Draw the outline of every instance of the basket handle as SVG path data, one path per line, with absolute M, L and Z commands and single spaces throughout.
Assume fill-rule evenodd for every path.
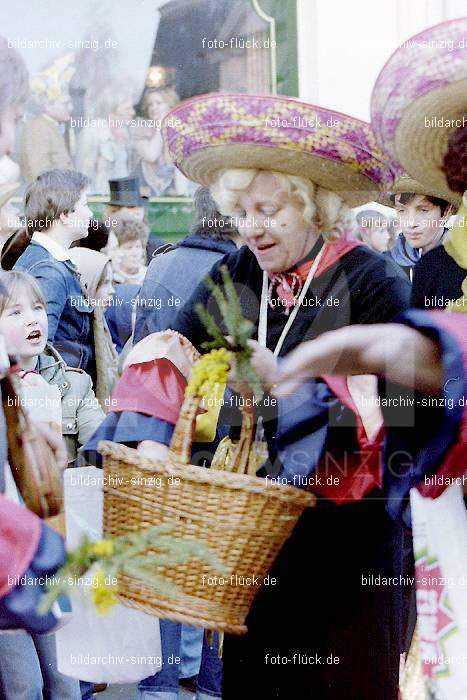
M 186 465 L 190 464 L 193 439 L 197 415 L 201 398 L 196 396 L 185 397 L 174 431 L 169 448 L 169 455 L 173 456 L 181 463 Z M 239 442 L 234 463 L 231 470 L 240 473 L 246 473 L 247 469 L 251 446 L 253 441 L 254 417 L 252 394 L 244 396 L 241 407 L 242 422 Z

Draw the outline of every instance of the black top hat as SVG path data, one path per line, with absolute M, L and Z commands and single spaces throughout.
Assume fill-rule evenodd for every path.
M 109 180 L 110 192 L 110 200 L 106 204 L 110 205 L 131 207 L 142 206 L 146 204 L 147 200 L 141 197 L 139 189 L 139 177 L 128 177 L 111 180 Z

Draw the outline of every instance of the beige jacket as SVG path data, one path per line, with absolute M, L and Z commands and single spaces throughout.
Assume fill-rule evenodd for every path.
M 21 153 L 21 173 L 28 183 L 35 179 L 41 173 L 55 168 L 62 169 L 73 169 L 73 164 L 66 146 L 64 137 L 60 130 L 58 123 L 44 115 L 40 115 L 26 122 L 23 133 Z

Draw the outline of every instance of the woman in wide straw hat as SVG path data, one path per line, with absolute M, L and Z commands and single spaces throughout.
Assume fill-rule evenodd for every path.
M 465 400 L 467 389 L 467 223 L 467 19 L 461 18 L 428 29 L 410 40 L 392 56 L 379 76 L 373 92 L 373 119 L 380 144 L 393 158 L 397 157 L 410 176 L 417 177 L 424 191 L 441 192 L 450 201 L 463 200 L 454 225 L 442 248 L 463 271 L 464 281 L 459 281 L 455 299 L 446 306 L 449 313 L 412 310 L 401 315 L 396 324 L 341 329 L 304 345 L 285 360 L 277 374 L 269 372 L 269 381 L 277 383 L 276 395 L 286 397 L 296 384 L 323 373 L 370 373 L 382 376 L 401 387 L 413 387 L 419 391 L 411 429 L 389 427 L 386 442 L 385 493 L 391 515 L 410 524 L 409 491 L 415 486 L 424 497 L 438 498 L 450 484 L 465 480 L 467 449 L 467 411 Z M 434 697 L 465 698 L 467 693 L 467 677 L 464 664 L 455 662 L 457 652 L 464 651 L 467 640 L 467 626 L 465 622 L 465 597 L 460 586 L 449 587 L 449 616 L 444 603 L 446 592 L 439 574 L 431 577 L 419 596 L 421 624 L 402 676 L 401 697 L 408 700 L 427 700 L 429 688 Z M 462 547 L 462 527 L 453 533 L 461 570 L 465 570 L 465 551 Z M 449 668 L 438 666 L 433 660 L 441 647 L 444 657 L 454 659 Z M 411 90 L 406 95 L 399 86 L 403 75 L 411 79 Z M 432 124 L 433 113 L 441 126 L 423 131 L 425 118 Z M 404 466 L 399 456 L 405 461 L 409 453 L 413 456 Z M 431 47 L 431 57 L 427 60 L 427 47 Z M 423 139 L 423 149 L 419 149 L 419 139 Z M 423 605 L 428 599 L 436 604 Z M 380 385 L 383 398 L 385 385 Z
M 282 97 L 213 94 L 194 98 L 176 107 L 166 118 L 163 134 L 175 164 L 189 178 L 210 188 L 220 212 L 232 216 L 246 245 L 224 259 L 238 293 L 243 313 L 257 328 L 258 343 L 281 357 L 304 341 L 349 324 L 388 322 L 408 305 L 409 284 L 399 270 L 366 247 L 340 237 L 348 207 L 363 204 L 390 187 L 393 178 L 367 124 L 351 117 Z M 247 620 L 249 633 L 241 638 L 225 638 L 223 698 L 258 697 L 302 698 L 314 692 L 318 698 L 344 698 L 351 687 L 352 697 L 387 700 L 396 697 L 398 657 L 400 649 L 399 587 L 372 589 L 360 585 L 365 571 L 382 575 L 400 571 L 400 530 L 390 522 L 378 497 L 379 479 L 378 455 L 380 417 L 370 410 L 359 416 L 348 384 L 334 385 L 341 402 L 322 379 L 315 385 L 321 400 L 320 423 L 310 424 L 320 440 L 331 419 L 342 462 L 340 474 L 329 487 L 317 478 L 312 488 L 325 497 L 320 508 L 306 512 L 271 572 L 277 584 L 260 590 Z M 150 335 L 134 347 L 113 397 L 116 406 L 90 444 L 91 449 L 102 436 L 135 446 L 144 454 L 164 456 L 176 421 L 190 369 L 208 336 L 194 310 L 197 302 L 219 317 L 217 306 L 204 285 L 200 285 L 174 321 L 171 331 Z M 290 406 L 267 406 L 265 401 L 258 406 L 269 446 L 269 469 L 280 466 L 274 436 L 279 412 L 286 413 Z M 314 444 L 311 450 L 288 456 L 290 470 L 309 474 L 319 460 L 326 461 L 326 446 Z M 304 664 L 273 664 L 276 656 L 322 658 Z M 195 449 L 191 462 L 205 461 L 214 447 L 204 444 L 202 452 Z M 358 484 L 348 477 L 361 468 L 365 475 Z M 220 282 L 219 264 L 210 271 L 214 282 Z M 360 653 L 354 654 L 354 640 L 359 639 Z M 334 503 L 348 503 L 335 509 Z

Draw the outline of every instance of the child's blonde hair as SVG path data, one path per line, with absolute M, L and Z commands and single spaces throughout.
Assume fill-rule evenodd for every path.
M 286 174 L 275 171 L 270 171 L 278 180 L 281 190 L 298 202 L 303 205 L 303 219 L 308 223 L 315 223 L 323 237 L 328 240 L 335 240 L 343 235 L 345 228 L 345 222 L 349 209 L 338 194 L 317 185 L 305 178 Z M 250 169 L 237 168 L 220 170 L 216 179 L 210 188 L 212 196 L 222 214 L 234 217 L 238 211 L 238 202 L 241 192 L 248 188 L 252 181 L 262 171 L 257 169 Z
M 29 294 L 32 300 L 41 304 L 46 308 L 46 302 L 41 289 L 35 278 L 25 272 L 17 270 L 6 271 L 0 270 L 0 315 L 3 314 L 10 301 L 25 293 Z

